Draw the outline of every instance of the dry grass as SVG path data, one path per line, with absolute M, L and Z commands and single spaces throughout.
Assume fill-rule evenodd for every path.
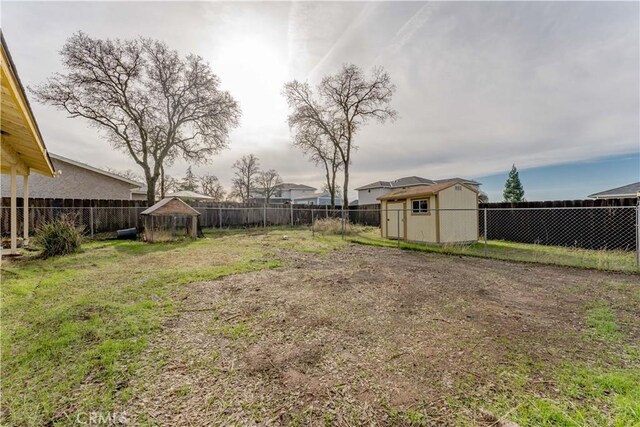
M 640 325 L 633 317 L 632 301 L 640 297 L 631 277 L 544 267 L 359 246 L 342 246 L 321 254 L 301 253 L 294 244 L 278 253 L 285 268 L 229 277 L 212 282 L 193 283 L 173 296 L 181 303 L 180 314 L 166 323 L 147 351 L 144 371 L 132 387 L 141 392 L 124 407 L 136 423 L 158 425 L 196 425 L 215 419 L 214 425 L 397 425 L 502 425 L 500 418 L 513 419 L 524 425 L 573 425 L 570 420 L 580 419 L 579 425 L 622 425 L 639 421 L 632 408 L 640 387 L 632 385 L 640 376 L 635 343 L 640 335 Z M 603 286 L 616 313 L 594 313 L 593 302 L 601 299 Z M 600 338 L 599 330 L 607 328 L 618 318 L 615 340 Z M 259 239 L 260 243 L 281 244 L 278 239 Z
M 323 235 L 341 235 L 343 232 L 343 221 L 338 218 L 323 218 L 315 220 L 312 226 L 312 230 Z M 354 235 L 363 231 L 363 227 L 354 224 L 348 221 L 344 221 L 344 233 L 347 235 Z

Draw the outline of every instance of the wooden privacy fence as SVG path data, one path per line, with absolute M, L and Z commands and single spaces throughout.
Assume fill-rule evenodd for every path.
M 632 251 L 637 249 L 640 229 L 637 225 L 639 212 L 630 198 L 616 201 L 590 200 L 480 204 L 478 222 L 479 236 L 484 236 L 486 226 L 488 239 L 592 249 L 615 249 Z M 193 203 L 192 206 L 200 212 L 199 225 L 203 228 L 310 225 L 314 219 L 331 217 L 340 219 L 343 215 L 354 223 L 372 226 L 380 226 L 380 205 L 353 206 L 344 211 L 323 206 L 299 205 L 263 205 L 232 203 Z M 39 225 L 52 220 L 63 214 L 73 214 L 90 235 L 134 227 L 141 228 L 140 214 L 146 207 L 146 201 L 112 200 L 29 199 L 29 219 L 31 232 Z M 10 221 L 9 198 L 2 198 L 2 207 L 0 211 L 0 230 L 3 236 L 9 234 Z M 17 208 L 18 229 L 22 230 L 22 208 Z M 439 215 L 447 215 L 448 211 L 442 210 Z M 18 207 L 22 204 L 19 198 Z
M 43 199 L 29 199 L 29 222 L 31 233 L 40 224 L 54 220 L 64 214 L 74 215 L 79 225 L 84 226 L 88 234 L 111 232 L 121 229 L 143 226 L 139 215 L 146 207 L 146 201 L 114 200 Z M 217 204 L 197 202 L 190 204 L 200 212 L 199 223 L 201 228 L 310 225 L 313 219 L 330 217 L 339 218 L 343 215 L 341 209 L 332 209 L 328 206 L 306 205 L 263 205 L 236 203 L 221 203 Z M 354 207 L 344 214 L 353 222 L 369 225 L 379 226 L 380 221 L 378 204 L 371 207 Z M 10 232 L 10 221 L 9 198 L 2 198 L 2 206 L 0 210 L 0 230 L 4 236 Z M 17 208 L 18 230 L 22 230 L 23 215 L 22 208 Z M 22 206 L 22 199 L 18 198 L 18 206 Z

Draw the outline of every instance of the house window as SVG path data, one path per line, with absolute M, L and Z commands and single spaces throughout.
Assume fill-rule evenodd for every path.
M 412 213 L 428 213 L 429 209 L 428 203 L 428 199 L 422 199 L 418 200 L 413 200 L 412 203 Z
M 455 188 L 455 190 L 460 191 L 462 191 L 462 186 L 460 185 L 456 185 Z

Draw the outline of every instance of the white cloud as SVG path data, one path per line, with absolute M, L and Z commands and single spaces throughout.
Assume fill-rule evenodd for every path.
M 230 182 L 232 161 L 251 151 L 261 157 L 264 166 L 278 169 L 286 180 L 322 185 L 322 173 L 291 148 L 286 119 L 288 109 L 280 94 L 282 84 L 291 78 L 316 80 L 348 61 L 367 67 L 382 65 L 389 71 L 398 88 L 393 102 L 402 119 L 383 126 L 371 124 L 358 137 L 359 150 L 354 159 L 352 181 L 354 188 L 367 182 L 413 174 L 432 177 L 485 175 L 505 170 L 514 162 L 523 167 L 547 165 L 639 150 L 639 44 L 638 3 L 527 2 L 351 3 L 177 3 L 157 2 L 21 3 L 3 2 L 3 30 L 24 83 L 34 85 L 61 68 L 57 53 L 70 33 L 81 29 L 98 37 L 134 37 L 138 35 L 160 38 L 183 53 L 198 53 L 208 60 L 226 88 L 238 99 L 244 112 L 241 127 L 232 133 L 230 148 L 196 171 L 217 173 L 225 184 Z M 67 119 L 63 113 L 38 105 L 33 107 L 50 150 L 100 166 L 135 168 L 124 154 L 113 151 L 97 131 L 78 119 Z M 176 162 L 170 173 L 182 174 L 187 165 Z

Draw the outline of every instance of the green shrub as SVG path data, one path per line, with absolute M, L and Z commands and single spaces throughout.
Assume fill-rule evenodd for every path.
M 76 216 L 68 214 L 69 215 L 62 215 L 57 219 L 53 221 L 45 223 L 37 227 L 34 239 L 34 244 L 42 249 L 42 256 L 47 257 L 63 255 L 69 254 L 75 252 L 81 245 L 83 237 L 84 227 L 76 225 Z

